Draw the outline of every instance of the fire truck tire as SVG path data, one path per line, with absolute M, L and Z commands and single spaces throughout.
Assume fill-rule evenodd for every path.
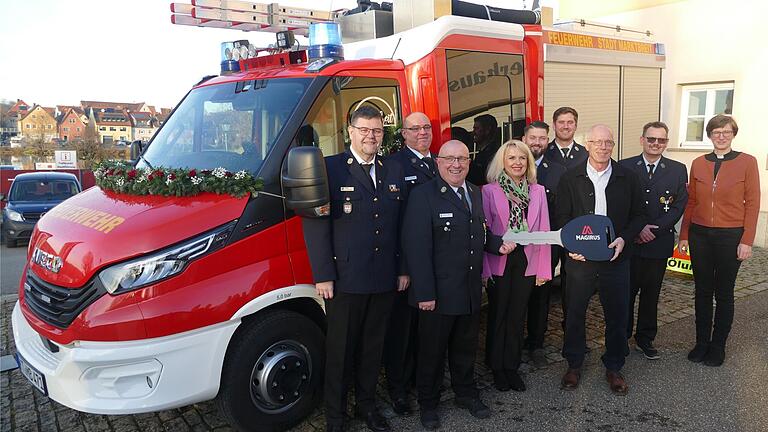
M 324 334 L 312 320 L 296 312 L 281 310 L 272 310 L 262 314 L 254 320 L 245 323 L 229 346 L 222 371 L 221 386 L 216 400 L 221 412 L 233 427 L 243 431 L 283 431 L 302 421 L 317 405 L 321 397 L 324 367 Z

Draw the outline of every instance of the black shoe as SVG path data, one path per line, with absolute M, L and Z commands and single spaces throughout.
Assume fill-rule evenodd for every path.
M 515 391 L 520 392 L 526 391 L 526 386 L 519 374 L 515 369 L 514 371 L 505 371 L 508 380 L 510 385 L 510 388 Z
M 477 397 L 473 398 L 455 398 L 455 405 L 461 408 L 467 409 L 472 416 L 481 419 L 489 418 L 491 414 L 490 408 L 486 405 Z
M 718 367 L 722 365 L 724 361 L 725 355 L 724 348 L 716 345 L 710 345 L 705 356 L 704 355 L 703 364 L 712 367 Z
M 701 344 L 697 343 L 693 349 L 689 353 L 687 357 L 691 362 L 698 363 L 703 361 L 707 353 L 708 349 L 708 344 Z
M 650 360 L 656 360 L 661 358 L 658 351 L 650 341 L 646 343 L 636 343 L 636 347 L 638 351 L 642 352 L 645 357 Z
M 499 391 L 503 392 L 510 391 L 511 387 L 506 375 L 503 371 L 494 371 L 493 374 L 494 383 L 494 387 Z
M 436 410 L 426 410 L 422 409 L 420 413 L 420 420 L 423 427 L 427 430 L 437 430 L 440 426 L 440 420 Z
M 365 414 L 364 416 L 367 428 L 372 431 L 377 432 L 388 432 L 391 430 L 387 420 L 375 409 Z
M 326 428 L 326 432 L 344 432 L 345 430 L 344 425 L 342 424 L 327 424 Z
M 392 400 L 392 406 L 395 413 L 402 416 L 406 416 L 411 414 L 411 408 L 406 397 L 397 397 Z

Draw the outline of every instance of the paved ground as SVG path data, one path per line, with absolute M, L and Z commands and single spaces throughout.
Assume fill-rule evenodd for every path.
M 660 302 L 660 332 L 657 342 L 664 358 L 651 362 L 635 352 L 630 356 L 624 371 L 631 388 L 628 397 L 614 397 L 607 389 L 599 359 L 603 343 L 600 305 L 595 302 L 589 307 L 588 344 L 592 349 L 580 389 L 572 393 L 560 392 L 558 382 L 564 367 L 558 351 L 562 341 L 560 305 L 553 303 L 547 342 L 549 366 L 536 370 L 525 363 L 522 368 L 530 391 L 523 393 L 500 393 L 492 388 L 490 372 L 479 361 L 477 371 L 483 399 L 491 405 L 494 413 L 489 420 L 478 421 L 452 405 L 450 391 L 445 392 L 441 413 L 444 431 L 487 430 L 603 431 L 764 431 L 768 429 L 768 275 L 764 270 L 768 265 L 768 250 L 756 249 L 754 257 L 743 266 L 737 281 L 736 318 L 725 365 L 720 368 L 709 368 L 688 362 L 685 357 L 693 342 L 693 283 L 689 276 L 668 273 Z M 103 416 L 78 413 L 49 400 L 32 389 L 16 369 L 0 374 L 0 431 L 182 431 L 230 430 L 210 402 L 151 414 L 127 416 Z M 1 305 L 0 336 L 0 355 L 14 353 L 9 320 L 13 302 L 5 295 Z M 393 430 L 420 430 L 418 415 L 391 419 Z M 325 423 L 319 409 L 294 431 L 320 431 Z M 351 430 L 366 430 L 359 422 L 352 422 Z
M 27 242 L 23 242 L 14 248 L 7 248 L 3 243 L 0 247 L 0 295 L 17 294 L 19 286 L 19 281 L 24 264 L 26 260 Z

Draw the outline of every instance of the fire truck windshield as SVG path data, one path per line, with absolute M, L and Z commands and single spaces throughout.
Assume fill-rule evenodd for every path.
M 192 90 L 169 118 L 149 146 L 138 166 L 147 167 L 147 163 L 155 167 L 209 169 L 221 167 L 233 172 L 244 170 L 256 174 L 282 131 L 287 120 L 299 102 L 311 79 L 269 79 L 244 81 L 206 86 Z

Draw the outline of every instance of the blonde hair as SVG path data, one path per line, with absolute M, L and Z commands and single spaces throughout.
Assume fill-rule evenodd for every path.
M 536 176 L 536 163 L 530 148 L 523 142 L 519 140 L 509 140 L 500 146 L 489 165 L 487 171 L 486 178 L 489 183 L 497 182 L 499 176 L 504 169 L 504 160 L 507 150 L 511 148 L 517 148 L 527 157 L 526 177 L 529 184 L 533 184 L 537 183 Z

